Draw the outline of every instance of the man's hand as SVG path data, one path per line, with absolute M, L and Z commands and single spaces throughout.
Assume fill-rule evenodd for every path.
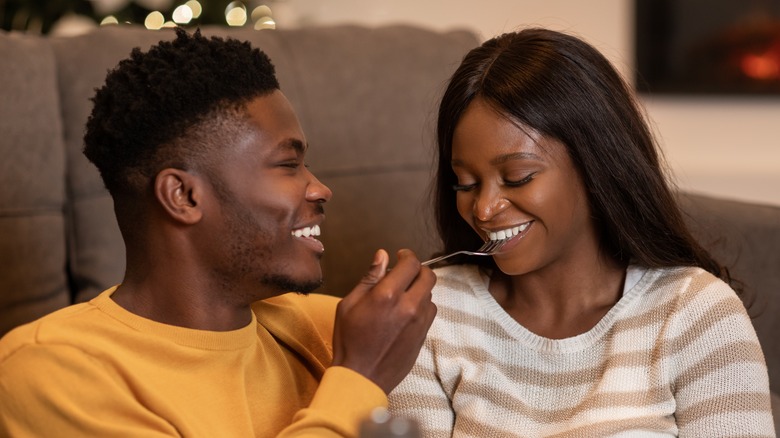
M 391 272 L 387 271 L 389 257 L 384 250 L 378 250 L 369 271 L 351 293 L 340 302 L 337 308 L 333 343 L 334 353 L 333 364 L 349 368 L 367 377 L 388 393 L 399 384 L 411 369 L 419 353 L 428 330 L 436 314 L 436 306 L 431 301 L 431 290 L 436 280 L 435 274 L 427 267 L 422 267 L 414 253 L 409 250 L 398 251 L 398 262 Z

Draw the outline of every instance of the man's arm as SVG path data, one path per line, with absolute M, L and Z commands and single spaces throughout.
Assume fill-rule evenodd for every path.
M 308 407 L 297 412 L 294 417 L 292 424 L 284 429 L 276 438 L 311 437 L 324 437 L 340 438 L 357 436 L 360 421 L 368 417 L 373 409 L 377 407 L 387 407 L 387 397 L 381 389 L 363 376 L 347 368 L 335 366 L 330 368 L 325 372 L 314 398 Z
M 174 427 L 162 418 L 145 409 L 133 398 L 133 394 L 120 384 L 120 380 L 111 377 L 104 366 L 79 350 L 70 346 L 41 346 L 32 345 L 23 347 L 0 364 L 0 435 L 18 438 L 34 437 L 117 436 L 170 437 L 179 435 Z
M 407 250 L 398 251 L 398 264 L 388 273 L 388 254 L 381 250 L 376 253 L 373 265 L 357 287 L 340 302 L 337 311 L 333 342 L 334 352 L 333 365 L 352 369 L 377 384 L 387 394 L 408 374 L 416 360 L 436 313 L 436 307 L 431 300 L 431 292 L 436 280 L 435 274 L 428 267 L 422 267 L 414 252 Z
M 427 268 L 422 268 L 412 251 L 400 251 L 398 264 L 388 273 L 388 257 L 386 251 L 380 250 L 367 274 L 349 295 L 340 301 L 337 308 L 333 337 L 334 356 L 331 366 L 326 371 L 310 405 L 296 414 L 291 424 L 278 436 L 286 438 L 304 436 L 333 437 L 352 437 L 357 435 L 359 422 L 367 417 L 374 408 L 387 406 L 387 395 L 406 375 L 414 364 L 426 335 L 436 313 L 436 306 L 432 304 L 430 291 L 435 283 L 435 275 Z

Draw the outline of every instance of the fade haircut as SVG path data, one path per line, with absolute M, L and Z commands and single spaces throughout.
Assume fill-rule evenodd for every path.
M 226 131 L 225 123 L 251 100 L 279 89 L 274 67 L 268 56 L 248 43 L 229 38 L 203 37 L 198 29 L 193 35 L 177 27 L 175 40 L 160 42 L 144 53 L 138 48 L 133 49 L 129 57 L 108 72 L 105 83 L 92 98 L 94 105 L 86 126 L 84 154 L 98 169 L 106 187 L 115 200 L 141 193 L 148 189 L 157 173 L 164 168 L 173 167 L 188 170 L 201 164 L 199 158 L 210 153 L 219 153 L 220 140 L 202 135 L 203 126 L 211 125 L 210 133 Z

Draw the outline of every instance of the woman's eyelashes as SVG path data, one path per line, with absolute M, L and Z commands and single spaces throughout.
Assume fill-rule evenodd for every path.
M 454 184 L 452 187 L 454 191 L 458 192 L 459 191 L 463 192 L 472 190 L 476 185 L 477 184 L 465 184 L 467 185 L 461 184 Z
M 533 172 L 524 177 L 517 179 L 509 179 L 507 178 L 503 179 L 503 185 L 510 187 L 519 187 L 524 185 L 530 182 L 535 176 L 537 172 Z M 472 190 L 478 186 L 478 183 L 462 184 L 459 183 L 452 186 L 453 190 L 457 192 L 467 192 Z
M 537 174 L 534 172 L 535 173 L 531 173 L 524 177 L 518 180 L 512 180 L 506 179 L 504 180 L 504 184 L 510 187 L 516 187 L 524 185 L 531 181 L 535 176 Z

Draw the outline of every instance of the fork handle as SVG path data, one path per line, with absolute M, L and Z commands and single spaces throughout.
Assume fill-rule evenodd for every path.
M 452 253 L 441 256 L 425 261 L 420 264 L 423 266 L 427 266 L 431 264 L 435 263 L 453 256 L 462 254 L 475 255 L 489 255 L 485 253 L 469 251 L 462 250 L 458 251 Z
M 438 257 L 425 261 L 420 264 L 423 266 L 427 266 L 429 265 L 437 262 L 455 255 L 458 253 L 452 253 L 450 254 L 449 254 Z

